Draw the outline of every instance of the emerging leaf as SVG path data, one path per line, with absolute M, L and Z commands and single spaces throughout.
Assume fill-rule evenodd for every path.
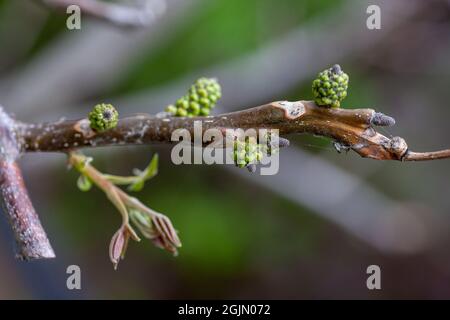
M 144 186 L 146 181 L 152 178 L 157 174 L 158 170 L 158 161 L 159 159 L 158 154 L 155 154 L 152 159 L 149 165 L 142 171 L 136 169 L 134 172 L 136 174 L 136 178 L 133 183 L 129 185 L 128 190 L 137 192 L 142 190 Z

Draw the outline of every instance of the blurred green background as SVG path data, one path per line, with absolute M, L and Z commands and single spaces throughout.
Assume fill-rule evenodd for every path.
M 77 173 L 67 170 L 64 156 L 56 154 L 26 154 L 21 161 L 30 194 L 57 254 L 56 260 L 26 263 L 14 260 L 12 235 L 4 218 L 0 225 L 0 298 L 123 299 L 222 298 L 309 298 L 450 298 L 449 212 L 450 206 L 450 162 L 408 163 L 379 162 L 363 159 L 352 153 L 336 154 L 329 139 L 307 136 L 292 136 L 292 147 L 281 153 L 280 173 L 275 176 L 260 176 L 229 166 L 173 165 L 170 160 L 170 146 L 142 146 L 86 150 L 86 154 L 94 156 L 94 165 L 104 172 L 127 175 L 134 167 L 143 168 L 156 152 L 161 156 L 159 173 L 137 196 L 146 204 L 171 218 L 184 244 L 176 258 L 146 242 L 130 244 L 125 261 L 114 271 L 108 257 L 109 240 L 120 224 L 120 216 L 99 190 L 81 193 L 76 186 Z M 316 73 L 338 62 L 350 76 L 349 95 L 343 107 L 371 107 L 395 117 L 398 125 L 380 133 L 405 137 L 413 151 L 431 150 L 450 146 L 448 119 L 450 64 L 450 6 L 448 1 L 427 1 L 225 0 L 158 0 L 159 13 L 147 28 L 127 30 L 82 15 L 82 30 L 67 31 L 65 14 L 26 0 L 2 0 L 0 6 L 0 103 L 20 120 L 41 121 L 84 117 L 92 106 L 99 102 L 111 102 L 125 115 L 140 112 L 156 113 L 183 94 L 193 80 L 201 76 L 217 77 L 222 84 L 223 96 L 216 112 L 227 112 L 276 100 L 312 99 L 310 84 Z M 80 265 L 82 272 L 82 291 L 69 291 L 66 287 L 66 267 L 72 264 Z M 382 290 L 369 291 L 366 287 L 366 268 L 372 264 L 380 265 L 382 272 Z M 379 4 L 382 14 L 380 30 L 367 30 L 368 4 Z

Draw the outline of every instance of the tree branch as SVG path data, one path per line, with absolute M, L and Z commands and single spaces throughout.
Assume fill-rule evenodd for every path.
M 395 123 L 394 119 L 371 109 L 333 109 L 318 107 L 313 101 L 298 101 L 294 102 L 278 101 L 253 108 L 231 113 L 214 116 L 189 118 L 156 116 L 141 114 L 121 119 L 117 127 L 105 132 L 96 132 L 90 129 L 88 120 L 66 121 L 38 124 L 30 124 L 22 123 L 17 126 L 17 134 L 20 138 L 21 148 L 26 152 L 63 152 L 80 148 L 132 144 L 171 143 L 171 135 L 174 130 L 182 128 L 189 130 L 193 134 L 195 121 L 202 121 L 203 132 L 211 128 L 254 129 L 278 129 L 281 135 L 300 133 L 306 133 L 328 137 L 340 144 L 349 147 L 361 156 L 378 160 L 394 160 L 411 161 L 440 159 L 450 157 L 450 151 L 446 150 L 437 152 L 419 153 L 409 151 L 406 143 L 401 137 L 388 138 L 374 130 L 373 126 L 389 126 Z
M 46 258 L 53 258 L 55 255 L 28 195 L 20 169 L 16 162 L 19 155 L 19 149 L 14 129 L 16 123 L 0 108 L 0 200 L 4 211 L 12 227 L 16 239 L 18 250 L 17 256 L 22 259 L 27 260 Z

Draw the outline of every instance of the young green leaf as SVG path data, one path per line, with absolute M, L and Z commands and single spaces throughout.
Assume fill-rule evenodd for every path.
M 135 170 L 135 172 L 137 176 L 135 180 L 129 185 L 128 190 L 133 191 L 140 191 L 143 189 L 145 182 L 146 181 L 152 178 L 157 174 L 158 170 L 158 163 L 159 159 L 158 154 L 155 154 L 152 159 L 149 165 L 142 171 Z

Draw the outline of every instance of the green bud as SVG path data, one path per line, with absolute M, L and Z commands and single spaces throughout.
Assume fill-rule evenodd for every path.
M 89 114 L 88 118 L 90 122 L 90 127 L 94 130 L 99 132 L 108 130 L 113 128 L 117 126 L 119 115 L 116 109 L 110 104 L 97 104 Z
M 313 80 L 312 85 L 312 90 L 316 104 L 320 106 L 327 106 L 335 108 L 339 108 L 342 100 L 347 96 L 348 82 L 349 78 L 347 74 L 342 71 L 339 65 L 334 65 L 334 66 L 319 73 L 317 79 Z
M 240 168 L 246 167 L 250 164 L 258 163 L 263 158 L 263 154 L 262 150 L 267 147 L 262 144 L 258 144 L 256 137 L 246 137 L 245 142 L 240 140 L 236 140 L 233 145 L 233 158 L 236 166 Z
M 247 164 L 251 163 L 255 160 L 256 156 L 257 155 L 253 154 L 249 153 L 251 154 L 247 154 L 245 158 L 245 160 Z
M 174 105 L 170 105 L 166 107 L 166 112 L 168 112 L 172 114 L 176 114 L 177 110 L 177 109 Z
M 200 101 L 200 104 L 208 108 L 209 108 L 210 102 L 208 98 L 202 97 L 204 98 L 200 98 L 199 103 Z
M 261 151 L 257 151 L 259 152 L 256 152 L 256 161 L 260 162 L 261 161 L 263 157 L 263 153 Z
M 191 102 L 189 108 L 189 112 L 190 112 L 194 115 L 199 115 L 200 111 L 200 105 L 196 102 Z
M 199 100 L 199 96 L 195 93 L 191 93 L 189 96 L 189 100 L 190 100 L 192 104 L 192 101 L 197 101 Z
M 332 104 L 332 100 L 329 98 L 323 98 L 320 100 L 324 103 L 322 104 L 328 105 Z
M 187 110 L 183 108 L 178 108 L 176 114 L 174 115 L 181 117 L 186 117 L 188 114 Z
M 205 116 L 209 115 L 211 109 L 215 107 L 215 104 L 221 96 L 221 87 L 215 79 L 204 78 L 200 78 L 189 88 L 187 95 L 177 100 L 175 106 L 171 105 L 166 108 L 166 111 L 175 116 L 185 116 L 190 117 L 200 115 Z M 184 108 L 186 112 L 179 110 Z
M 235 164 L 240 168 L 242 168 L 246 166 L 247 164 L 245 160 L 246 159 L 238 159 L 237 163 Z
M 179 108 L 187 109 L 189 104 L 188 100 L 186 98 L 182 98 L 178 100 L 177 101 L 176 106 Z
M 218 98 L 216 95 L 212 94 L 209 96 L 209 99 L 212 103 L 211 108 L 215 107 L 215 103 L 217 102 Z
M 206 108 L 202 108 L 200 111 L 200 115 L 204 116 L 208 116 L 210 112 L 210 110 Z

